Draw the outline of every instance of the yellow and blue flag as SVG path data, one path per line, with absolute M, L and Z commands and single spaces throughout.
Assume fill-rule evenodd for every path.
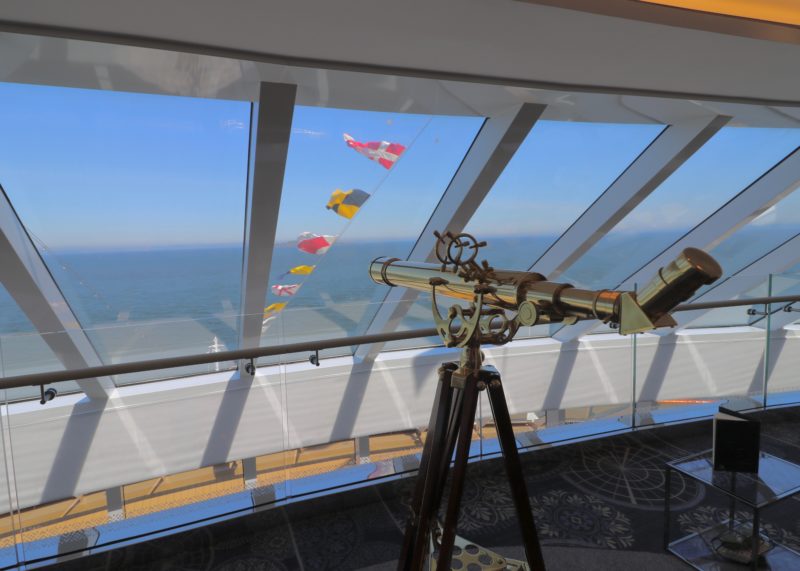
M 327 209 L 332 210 L 337 214 L 350 220 L 371 195 L 359 189 L 352 189 L 345 191 L 336 189 L 332 194 L 330 199 L 326 206 Z

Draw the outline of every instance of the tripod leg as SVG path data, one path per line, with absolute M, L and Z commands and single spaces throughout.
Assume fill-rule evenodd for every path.
M 533 571 L 545 571 L 545 566 L 529 501 L 527 490 L 523 476 L 515 439 L 500 376 L 496 371 L 487 368 L 482 371 L 486 383 L 488 387 L 488 394 L 497 432 L 504 458 L 508 478 L 523 538 L 523 543 L 528 563 L 532 566 Z
M 437 563 L 437 570 L 449 570 L 451 562 L 456 527 L 471 443 L 478 397 L 477 379 L 472 377 L 467 379 L 463 391 L 462 411 L 456 445 L 456 450 L 450 494 L 448 501 Z
M 398 571 L 416 571 L 421 569 L 428 550 L 428 539 L 430 532 L 430 523 L 438 504 L 434 505 L 435 494 L 438 489 L 440 461 L 445 449 L 453 392 L 451 385 L 452 372 L 458 366 L 454 363 L 444 363 L 439 371 L 439 380 L 422 455 L 412 502 L 412 513 L 405 530 L 403 546 L 398 564 Z
M 434 507 L 433 517 L 436 517 L 436 511 L 441 504 L 441 500 L 443 495 L 451 463 L 454 453 L 462 414 L 463 390 L 459 389 L 454 389 L 454 395 L 452 401 L 451 409 L 446 439 L 445 450 L 440 460 L 439 474 L 440 478 L 437 484 L 437 488 L 434 500 Z

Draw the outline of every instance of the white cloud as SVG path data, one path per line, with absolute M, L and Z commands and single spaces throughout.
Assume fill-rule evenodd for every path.
M 245 128 L 245 122 L 234 119 L 229 119 L 227 120 L 221 121 L 221 127 L 225 129 L 234 130 L 240 130 Z
M 692 218 L 692 210 L 688 204 L 676 203 L 661 204 L 656 208 L 652 208 L 633 211 L 616 226 L 614 230 L 626 232 L 659 231 L 685 227 Z
M 324 132 L 301 128 L 296 128 L 292 130 L 292 133 L 297 134 L 305 135 L 311 137 L 316 138 L 324 136 L 325 134 Z
M 773 205 L 752 220 L 751 224 L 756 225 L 768 225 L 772 224 L 776 222 L 778 216 L 777 205 Z

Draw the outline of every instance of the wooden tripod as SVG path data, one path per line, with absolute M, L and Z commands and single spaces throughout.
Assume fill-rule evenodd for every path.
M 466 361 L 479 364 L 474 368 L 454 363 L 445 363 L 440 367 L 438 384 L 412 502 L 412 515 L 407 525 L 398 571 L 422 571 L 426 558 L 431 551 L 431 540 L 438 546 L 437 570 L 450 570 L 458 515 L 463 489 L 476 410 L 480 391 L 487 389 L 514 503 L 521 529 L 526 558 L 533 571 L 544 571 L 545 567 L 525 484 L 500 375 L 493 366 L 480 367 L 480 347 L 473 343 L 465 349 Z M 439 528 L 438 513 L 454 451 L 452 482 L 441 537 L 437 540 Z

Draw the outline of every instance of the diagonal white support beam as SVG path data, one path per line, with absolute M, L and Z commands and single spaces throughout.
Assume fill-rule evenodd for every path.
M 764 283 L 769 275 L 783 272 L 800 262 L 800 234 L 785 242 L 698 298 L 696 302 L 709 302 L 736 299 L 743 294 Z M 687 327 L 711 310 L 711 309 L 675 313 L 673 316 L 678 323 L 678 328 Z M 774 314 L 771 323 L 772 328 L 778 328 L 797 319 L 797 314 Z M 744 323 L 746 307 L 740 307 Z M 768 295 L 766 290 L 755 295 L 760 297 Z M 772 295 L 782 295 L 778 292 Z M 774 325 L 782 321 L 778 326 Z
M 435 244 L 434 231 L 459 233 L 463 230 L 513 156 L 521 145 L 545 109 L 544 105 L 525 103 L 503 114 L 487 118 L 408 257 L 420 261 L 433 261 Z M 418 296 L 417 292 L 392 287 L 367 330 L 367 334 L 384 332 L 394 330 Z M 356 359 L 364 360 L 378 353 L 383 344 L 361 345 L 355 351 Z
M 621 283 L 618 289 L 632 289 L 635 283 L 643 284 L 652 278 L 661 267 L 669 263 L 686 247 L 696 247 L 708 251 L 727 238 L 737 230 L 757 217 L 800 186 L 800 148 L 798 148 L 690 231 Z M 568 340 L 587 333 L 600 324 L 596 321 L 586 321 L 570 327 L 562 328 L 554 337 L 563 341 Z
M 0 190 L 0 279 L 7 290 L 56 356 L 67 370 L 98 366 L 103 364 L 94 347 L 82 328 L 44 262 L 4 191 Z M 107 399 L 116 386 L 109 377 L 77 381 L 80 388 L 92 399 Z
M 713 116 L 708 118 L 696 119 L 685 123 L 668 126 L 629 166 L 611 185 L 559 238 L 530 268 L 554 281 L 559 276 L 682 165 L 732 118 L 725 116 Z
M 258 105 L 254 107 L 251 122 L 251 137 L 244 242 L 244 256 L 242 280 L 241 317 L 239 327 L 239 349 L 257 348 L 260 343 L 263 311 L 267 290 L 280 205 L 297 89 L 295 85 L 261 82 L 260 87 Z M 239 369 L 242 376 L 246 375 L 244 367 L 240 365 Z

